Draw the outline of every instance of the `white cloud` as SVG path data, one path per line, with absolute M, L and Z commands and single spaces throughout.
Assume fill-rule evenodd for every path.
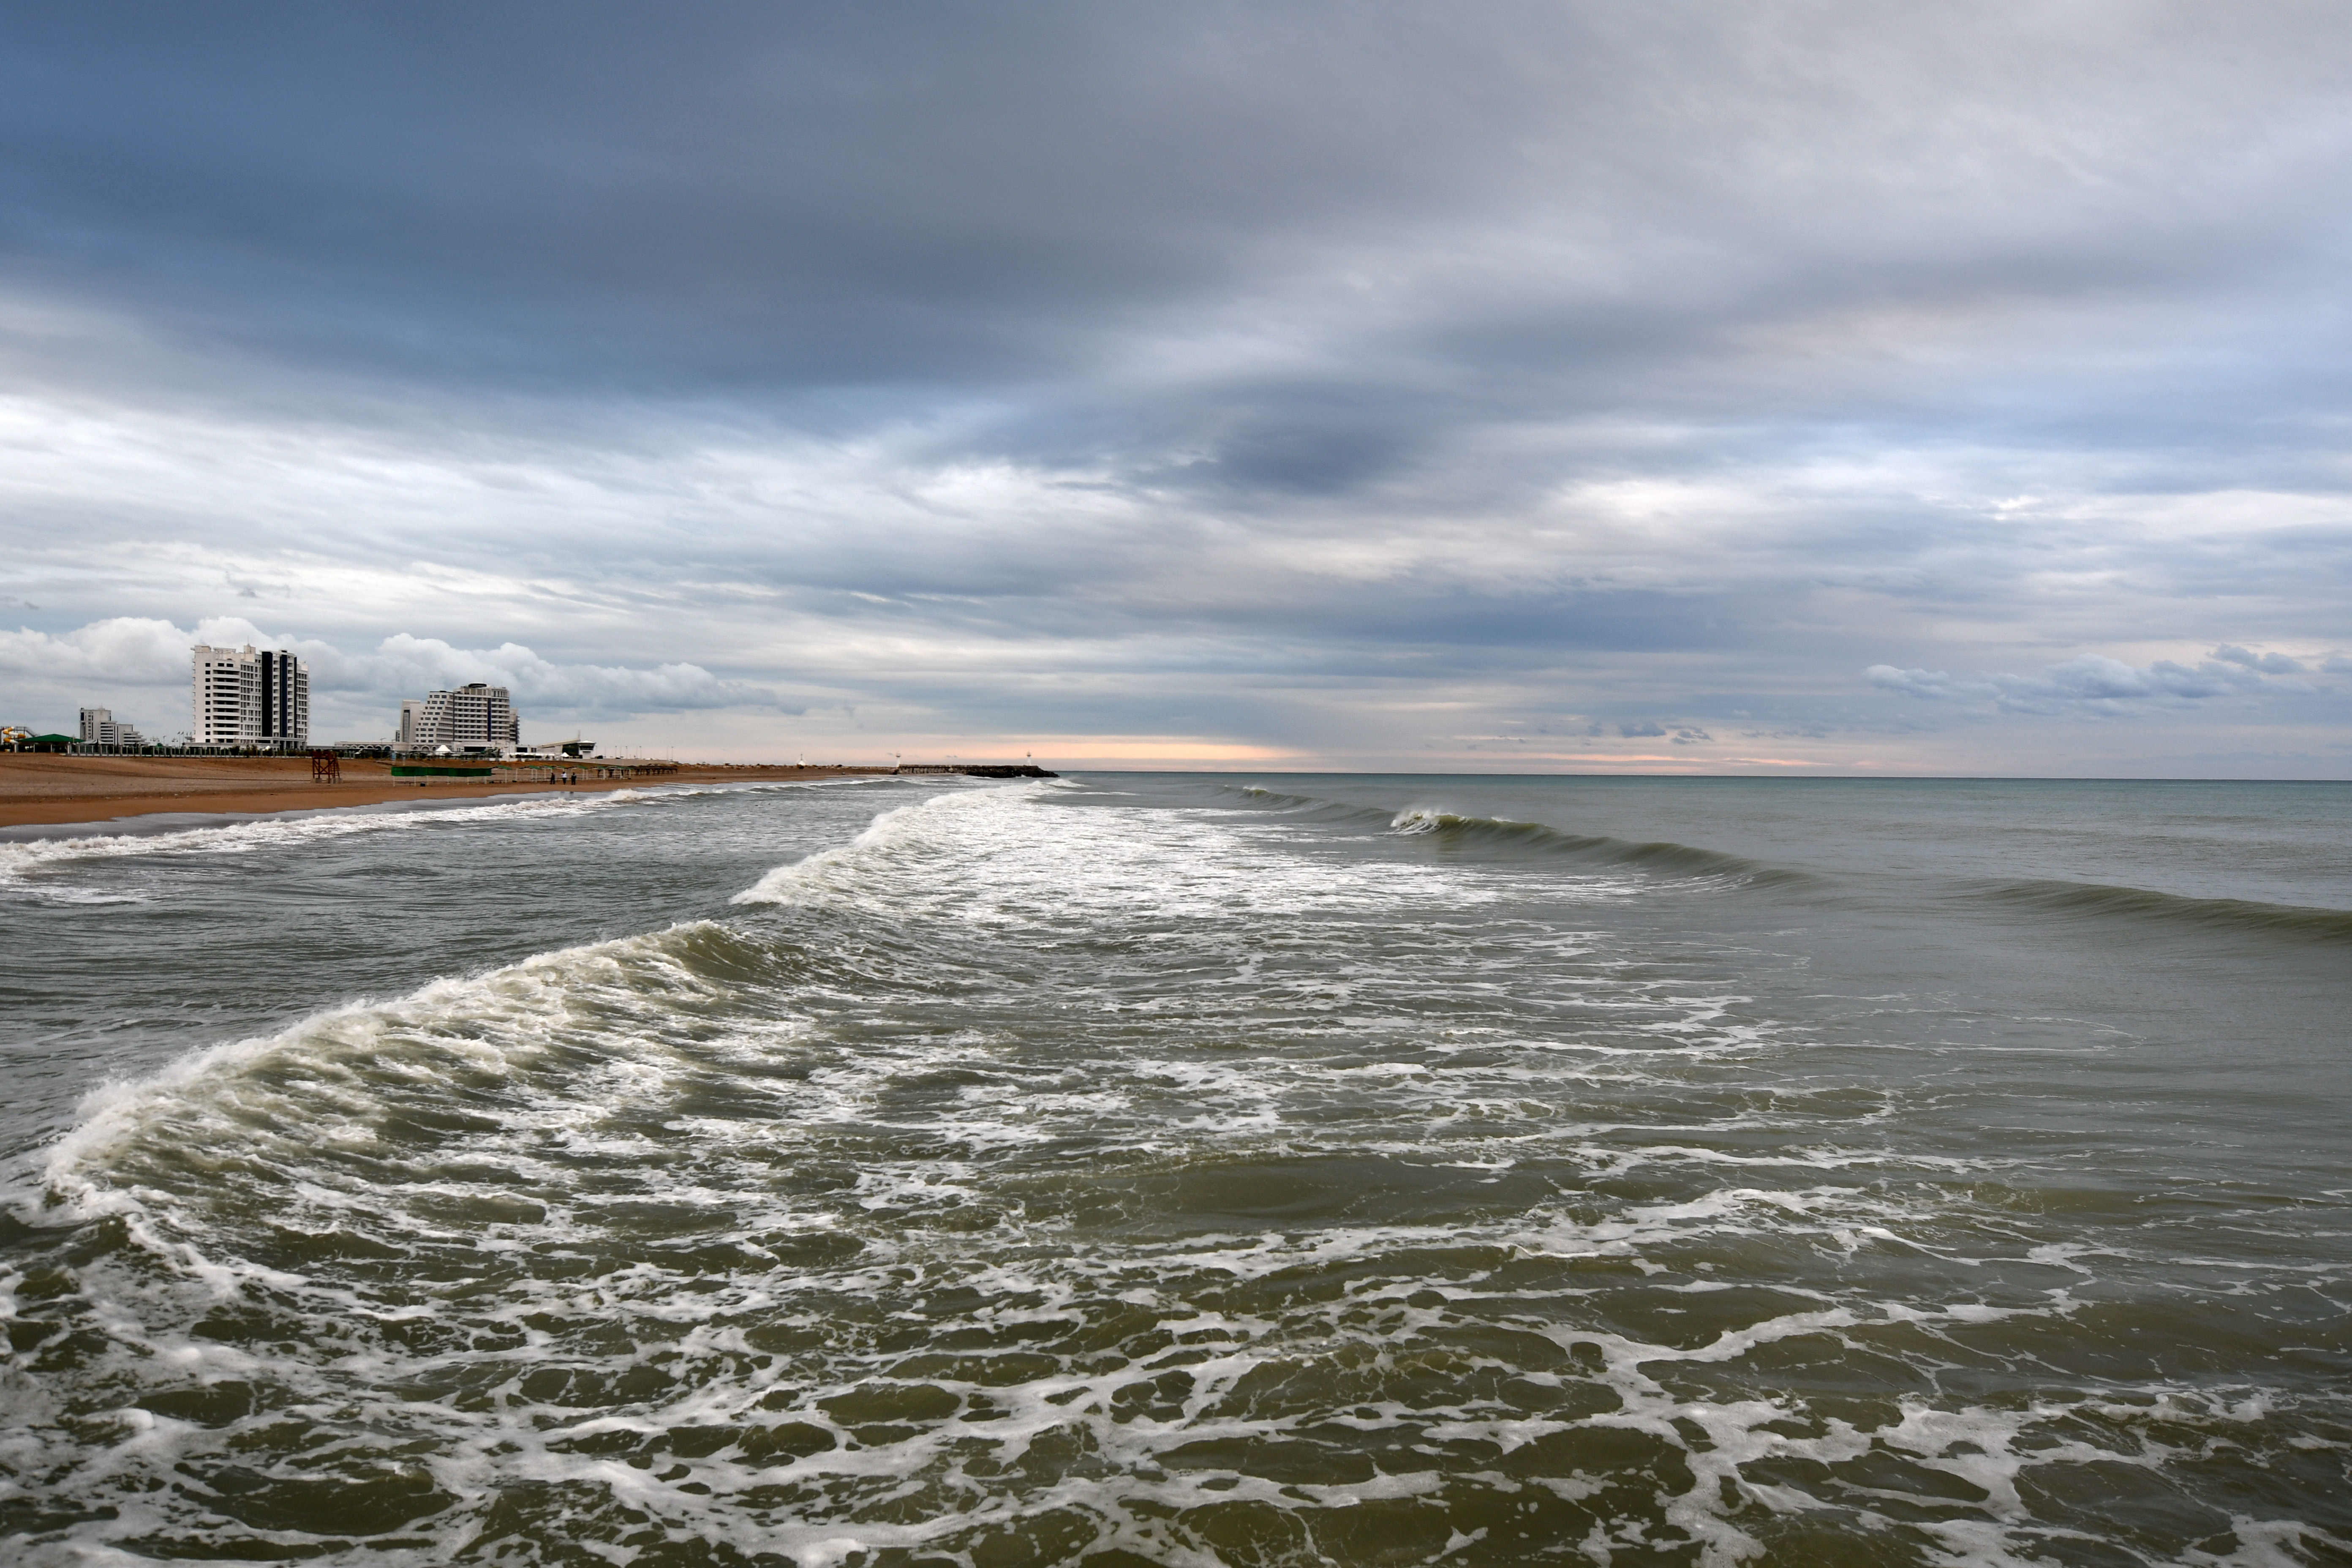
M 65 678 L 120 684 L 149 684 L 189 678 L 189 647 L 198 640 L 162 619 L 114 616 L 56 636 L 25 628 L 0 634 L 0 669 L 26 678 Z
M 481 679 L 560 723 L 659 712 L 634 740 L 772 754 L 819 736 L 1164 736 L 1389 766 L 1560 713 L 1685 759 L 1711 734 L 1819 738 L 1823 760 L 2177 773 L 2185 758 L 2344 753 L 2340 707 L 2285 694 L 2352 673 L 2337 638 L 2352 582 L 2340 208 L 2352 63 L 2325 7 L 2257 8 L 2216 52 L 2162 5 L 1935 12 L 1835 5 L 1742 13 L 1693 29 L 1688 6 L 1164 12 L 1102 29 L 1003 18 L 952 45 L 966 69 L 914 68 L 938 40 L 878 19 L 809 31 L 782 10 L 712 24 L 586 24 L 567 42 L 640 90 L 584 91 L 599 70 L 497 92 L 502 72 L 425 51 L 414 78 L 295 28 L 197 59 L 185 100 L 158 100 L 119 56 L 152 47 L 103 15 L 57 34 L 56 94 L 30 104 L 19 239 L 0 267 L 0 550 L 19 633 L 0 635 L 10 714 L 58 726 L 78 700 L 184 713 L 189 637 L 294 647 L 312 662 L 322 728 L 376 733 L 404 694 Z M 854 101 L 753 89 L 777 58 L 871 87 Z M 1893 647 L 1921 667 L 1870 670 L 1904 705 L 1856 701 L 1853 671 Z M 452 202 L 450 146 L 474 183 L 514 199 Z M 2049 714 L 2140 715 L 2135 725 L 2060 726 Z M 348 201 L 356 222 L 275 218 Z
M 372 654 L 343 660 L 342 683 L 353 689 L 383 692 L 413 691 L 478 681 L 509 688 L 518 702 L 569 710 L 630 711 L 724 708 L 774 702 L 772 691 L 720 678 L 692 663 L 665 663 L 650 668 L 549 662 L 528 647 L 509 641 L 493 649 L 462 649 L 439 639 L 415 637 L 404 633 L 385 638 Z
M 185 683 L 191 648 L 195 643 L 289 648 L 310 668 L 314 694 L 353 692 L 396 698 L 476 680 L 508 687 L 520 706 L 598 713 L 653 712 L 774 704 L 774 695 L 764 689 L 719 677 L 697 664 L 675 662 L 646 668 L 551 663 L 523 645 L 509 642 L 489 649 L 463 649 L 442 640 L 395 633 L 369 651 L 352 655 L 320 639 L 278 637 L 238 617 L 206 617 L 189 632 L 162 619 L 116 617 L 56 635 L 25 628 L 0 634 L 0 669 L 26 679 L 137 687 Z

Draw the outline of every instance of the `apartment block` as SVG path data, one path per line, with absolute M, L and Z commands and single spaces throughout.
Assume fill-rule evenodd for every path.
M 520 744 L 520 724 L 508 689 L 475 682 L 457 689 L 430 691 L 421 703 L 411 700 L 403 702 L 400 729 L 403 750 L 429 752 L 446 745 L 452 752 L 512 749 Z
M 193 738 L 200 745 L 291 748 L 308 746 L 310 727 L 309 673 L 291 652 L 199 646 L 192 649 Z
M 85 707 L 80 710 L 79 739 L 83 743 L 136 748 L 147 744 L 144 736 L 132 725 L 114 720 L 110 709 Z

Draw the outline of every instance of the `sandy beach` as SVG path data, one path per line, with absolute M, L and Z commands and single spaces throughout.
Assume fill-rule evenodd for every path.
M 0 753 L 0 827 L 44 825 L 100 824 L 159 813 L 270 813 L 358 805 L 418 798 L 445 799 L 565 791 L 584 793 L 666 784 L 851 776 L 887 773 L 887 768 L 679 764 L 672 771 L 630 777 L 595 777 L 597 769 L 628 769 L 628 762 L 583 762 L 582 783 L 469 781 L 424 784 L 393 777 L 385 761 L 343 761 L 339 784 L 315 784 L 306 757 L 211 758 Z

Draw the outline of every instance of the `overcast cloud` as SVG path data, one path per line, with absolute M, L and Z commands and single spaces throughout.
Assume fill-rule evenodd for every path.
M 428 684 L 490 679 L 514 687 L 528 738 L 593 726 L 604 742 L 702 756 L 1018 755 L 1061 763 L 2352 776 L 2352 13 L 2335 4 L 1184 5 L 21 5 L 0 49 L 0 718 L 58 728 L 91 701 L 163 732 L 185 727 L 188 641 L 263 639 L 312 658 L 321 736 L 378 737 Z

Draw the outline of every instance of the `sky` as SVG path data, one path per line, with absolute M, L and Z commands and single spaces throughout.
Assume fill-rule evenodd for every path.
M 615 751 L 740 761 L 1007 760 L 1079 767 L 2352 778 L 2352 9 L 2327 4 L 596 4 L 121 5 L 18 3 L 0 34 L 0 721 L 68 731 L 88 703 L 165 737 L 187 730 L 192 642 L 290 647 L 310 664 L 315 740 L 385 738 L 404 697 L 476 679 L 510 687 L 528 742 L 583 734 Z

